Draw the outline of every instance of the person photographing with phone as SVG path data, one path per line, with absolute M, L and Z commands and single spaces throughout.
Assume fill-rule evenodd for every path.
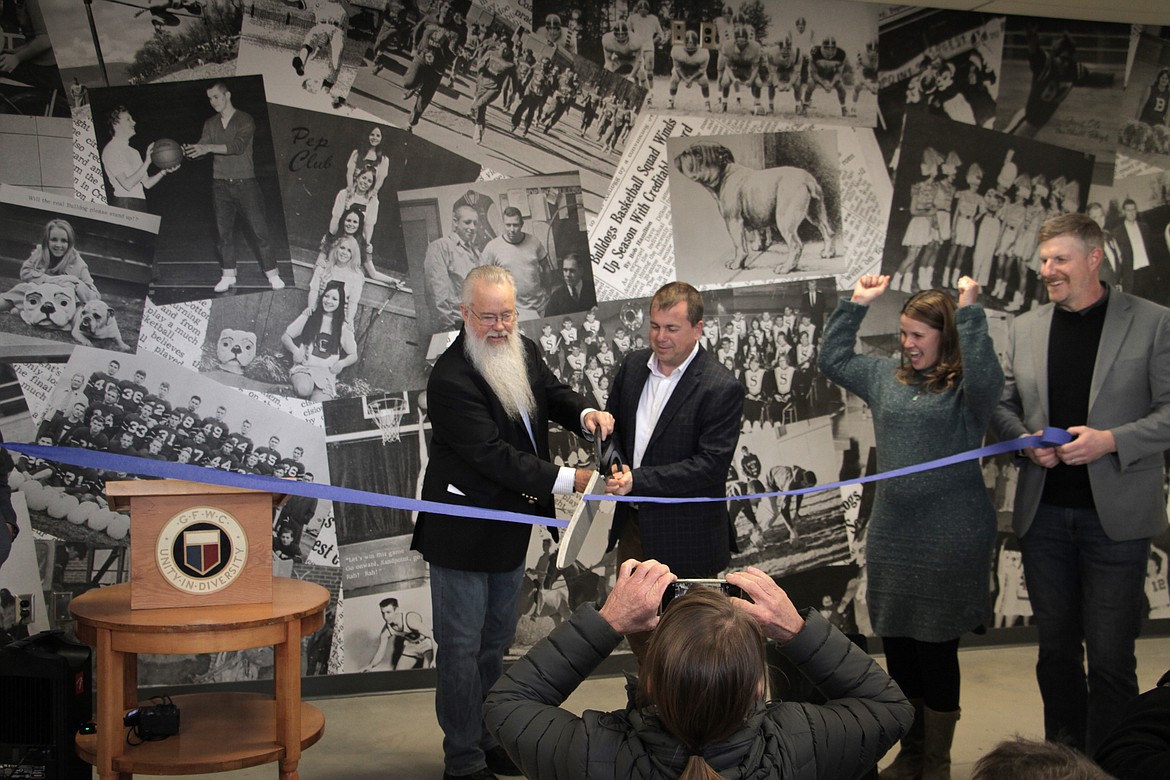
M 726 582 L 741 589 L 752 601 L 727 596 L 712 588 L 692 587 L 658 615 L 663 593 L 677 578 L 663 562 L 628 560 L 621 564 L 615 587 L 600 610 L 586 604 L 508 670 L 488 694 L 483 712 L 489 730 L 529 779 L 605 776 L 696 780 L 777 777 L 807 779 L 857 777 L 873 766 L 910 725 L 914 712 L 899 688 L 879 666 L 813 609 L 798 610 L 780 587 L 756 567 L 726 575 Z M 608 713 L 589 711 L 579 718 L 559 706 L 621 642 L 624 634 L 652 631 L 635 698 L 627 707 Z M 781 653 L 818 684 L 828 703 L 766 703 L 765 639 L 781 644 Z

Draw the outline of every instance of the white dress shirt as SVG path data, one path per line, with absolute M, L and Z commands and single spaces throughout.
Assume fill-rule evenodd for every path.
M 644 386 L 640 397 L 636 415 L 635 444 L 632 464 L 634 469 L 640 467 L 646 448 L 662 412 L 685 372 L 697 354 L 699 347 L 697 341 L 692 351 L 685 361 L 668 376 L 660 371 L 657 356 L 652 353 L 647 364 L 651 372 Z

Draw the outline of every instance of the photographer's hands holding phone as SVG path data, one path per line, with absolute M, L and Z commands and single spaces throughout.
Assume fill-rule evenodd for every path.
M 658 613 L 663 594 L 669 584 L 677 579 L 667 566 L 652 559 L 640 562 L 629 558 L 620 565 L 616 584 L 599 613 L 617 633 L 626 634 L 648 631 L 656 626 L 659 618 Z
M 804 626 L 804 621 L 799 612 L 788 596 L 769 575 L 756 567 L 748 567 L 745 571 L 727 573 L 726 581 L 739 587 L 751 598 L 752 602 L 732 597 L 733 604 L 755 619 L 767 637 L 780 643 L 786 643 L 796 636 Z
M 641 562 L 629 558 L 620 565 L 616 584 L 599 613 L 615 631 L 624 635 L 652 630 L 657 624 L 664 591 L 678 579 L 666 565 L 652 559 Z M 741 589 L 751 601 L 732 596 L 731 600 L 734 606 L 751 616 L 760 626 L 766 637 L 781 643 L 788 642 L 804 628 L 804 620 L 788 596 L 769 575 L 756 567 L 748 567 L 745 571 L 728 573 L 726 582 Z

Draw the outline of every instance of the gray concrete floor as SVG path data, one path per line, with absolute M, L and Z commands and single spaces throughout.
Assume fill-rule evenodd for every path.
M 441 733 L 435 720 L 432 690 L 425 690 L 313 700 L 327 717 L 323 739 L 303 754 L 299 775 L 306 780 L 440 780 L 442 773 Z M 1042 737 L 1041 703 L 1033 672 L 1037 649 L 1031 645 L 965 649 L 959 651 L 963 680 L 963 715 L 957 729 L 953 757 L 952 780 L 967 780 L 975 761 L 1003 739 L 1015 736 Z M 566 708 L 578 713 L 585 709 L 616 709 L 624 703 L 623 680 L 614 676 L 587 680 L 566 703 Z M 1138 668 L 1140 689 L 1147 691 L 1170 666 L 1170 636 L 1139 639 Z M 229 777 L 235 780 L 272 780 L 278 776 L 276 765 L 270 764 L 223 775 L 186 775 L 191 780 L 210 780 L 214 777 Z M 896 750 L 881 763 L 888 764 Z

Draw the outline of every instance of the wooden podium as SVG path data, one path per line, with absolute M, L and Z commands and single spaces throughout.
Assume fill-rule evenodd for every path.
M 185 608 L 131 609 L 129 583 L 93 589 L 71 600 L 70 609 L 77 622 L 77 637 L 96 648 L 97 704 L 95 733 L 76 736 L 77 753 L 96 768 L 99 780 L 130 780 L 134 774 L 181 775 L 227 771 L 279 761 L 279 780 L 298 780 L 301 751 L 319 741 L 324 731 L 324 717 L 320 710 L 301 700 L 301 639 L 321 628 L 330 596 L 325 587 L 298 580 L 276 577 L 271 604 L 214 606 L 199 610 Z M 182 713 L 179 733 L 165 740 L 129 746 L 121 719 L 128 710 L 141 704 L 137 687 L 137 657 L 139 653 L 172 654 L 210 653 L 272 645 L 275 659 L 274 697 L 259 693 L 215 692 L 175 696 L 173 700 Z
M 94 765 L 101 780 L 129 780 L 135 772 L 162 775 L 226 771 L 276 761 L 281 780 L 297 780 L 301 751 L 321 738 L 325 720 L 318 709 L 300 701 L 301 639 L 322 627 L 330 592 L 314 583 L 272 576 L 272 509 L 283 497 L 270 493 L 175 480 L 107 482 L 107 496 L 113 509 L 131 512 L 131 582 L 94 589 L 73 599 L 69 607 L 77 621 L 77 636 L 97 649 L 97 730 L 76 738 L 78 754 Z M 183 720 L 178 734 L 161 741 L 128 746 L 122 716 L 139 703 L 137 687 L 137 654 L 192 654 L 274 647 L 275 695 L 218 692 L 175 696 Z
M 285 496 L 272 493 L 177 480 L 107 481 L 106 494 L 113 510 L 131 512 L 131 609 L 139 609 L 272 603 L 272 510 Z

